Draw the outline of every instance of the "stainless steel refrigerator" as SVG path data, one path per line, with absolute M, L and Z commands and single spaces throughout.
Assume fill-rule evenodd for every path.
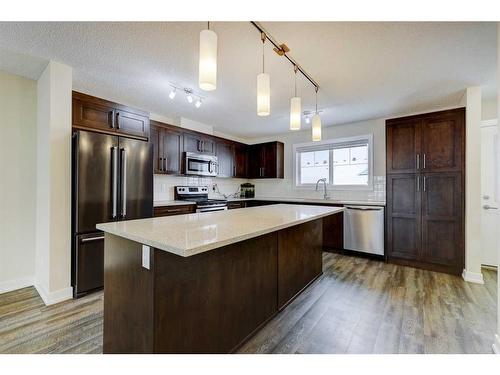
M 72 257 L 72 279 L 73 293 L 76 298 L 103 287 L 104 263 L 104 237 L 102 232 L 96 230 L 96 224 L 110 221 L 129 220 L 152 217 L 153 211 L 153 146 L 149 142 L 110 135 L 79 130 L 73 133 L 72 168 L 72 228 L 73 234 Z

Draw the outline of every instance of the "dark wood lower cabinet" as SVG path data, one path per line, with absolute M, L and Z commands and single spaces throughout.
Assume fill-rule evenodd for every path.
M 161 250 L 150 248 L 150 270 L 142 267 L 142 244 L 106 233 L 105 246 L 104 336 L 103 353 L 226 353 L 233 352 L 322 273 L 322 218 L 189 257 L 180 257 Z

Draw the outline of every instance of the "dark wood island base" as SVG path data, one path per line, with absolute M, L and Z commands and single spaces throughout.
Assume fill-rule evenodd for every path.
M 106 233 L 105 246 L 104 331 L 103 353 L 230 353 L 236 350 L 322 273 L 322 218 L 225 246 L 190 257 L 182 257 L 151 247 L 149 269 L 143 267 L 143 247 L 140 243 Z

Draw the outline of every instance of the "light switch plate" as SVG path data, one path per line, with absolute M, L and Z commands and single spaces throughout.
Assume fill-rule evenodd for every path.
M 149 270 L 150 268 L 150 246 L 144 245 L 142 245 L 142 267 L 143 267 Z

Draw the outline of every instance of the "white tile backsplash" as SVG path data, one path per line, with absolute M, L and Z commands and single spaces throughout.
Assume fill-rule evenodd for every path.
M 154 177 L 154 201 L 165 201 L 174 199 L 174 186 L 182 185 L 191 186 L 209 186 L 209 198 L 220 198 L 221 196 L 213 191 L 214 184 L 218 184 L 217 185 L 221 194 L 234 194 L 239 191 L 239 187 L 243 183 L 248 181 L 245 179 L 223 178 L 189 177 L 174 176 L 155 174 Z
M 221 196 L 212 190 L 215 183 L 218 186 L 220 193 L 227 195 L 237 193 L 241 184 L 249 181 L 255 185 L 256 197 L 265 197 L 274 198 L 278 197 L 289 198 L 311 198 L 313 199 L 322 198 L 323 194 L 323 190 L 316 191 L 313 189 L 295 189 L 292 179 L 275 179 L 253 180 L 225 178 L 188 177 L 154 174 L 154 201 L 174 200 L 174 186 L 178 185 L 197 186 L 209 186 L 209 198 L 221 198 Z M 374 186 L 373 190 L 350 190 L 346 191 L 334 190 L 328 192 L 332 199 L 347 200 L 385 201 L 386 197 L 386 176 L 374 176 Z

